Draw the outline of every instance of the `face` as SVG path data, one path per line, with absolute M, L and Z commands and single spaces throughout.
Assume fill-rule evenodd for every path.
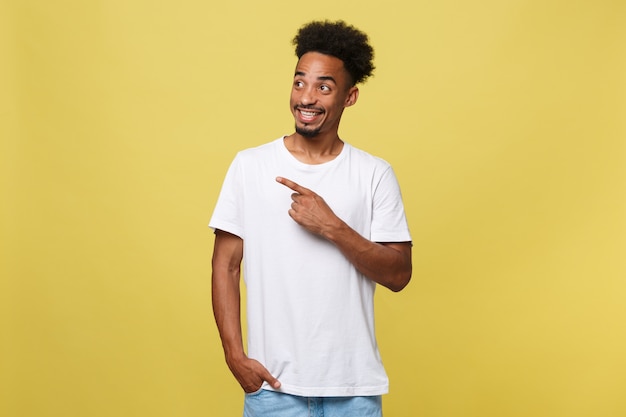
M 337 132 L 344 108 L 353 105 L 358 97 L 358 89 L 352 85 L 349 73 L 345 69 L 342 61 L 336 57 L 315 52 L 308 52 L 301 57 L 296 67 L 290 102 L 291 109 L 295 120 L 296 132 L 305 137 L 312 138 L 321 134 Z

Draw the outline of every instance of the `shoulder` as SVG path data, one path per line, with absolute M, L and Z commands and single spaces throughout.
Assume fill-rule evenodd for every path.
M 272 159 L 273 156 L 279 152 L 279 141 L 283 138 L 280 138 L 263 144 L 261 145 L 244 149 L 237 152 L 233 161 L 233 165 L 238 166 L 242 165 L 247 166 L 261 164 Z
M 385 160 L 366 151 L 359 148 L 353 146 L 345 142 L 345 146 L 346 146 L 352 160 L 371 167 L 376 170 L 384 171 L 390 169 L 391 165 Z

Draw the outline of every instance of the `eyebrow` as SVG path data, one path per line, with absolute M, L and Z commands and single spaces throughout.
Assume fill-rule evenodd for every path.
M 331 81 L 335 84 L 337 84 L 336 80 L 331 76 L 320 76 L 316 78 L 319 81 Z M 296 71 L 294 76 L 306 76 L 306 73 L 305 73 L 301 71 Z

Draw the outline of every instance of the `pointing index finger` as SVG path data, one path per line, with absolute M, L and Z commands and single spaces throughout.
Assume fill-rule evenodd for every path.
M 278 177 L 277 176 L 276 181 L 284 185 L 294 191 L 300 194 L 306 194 L 309 190 L 306 188 L 301 186 L 293 181 L 283 177 Z

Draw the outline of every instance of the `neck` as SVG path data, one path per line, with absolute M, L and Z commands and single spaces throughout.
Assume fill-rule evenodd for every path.
M 292 155 L 302 162 L 310 164 L 320 164 L 335 159 L 342 151 L 344 144 L 335 131 L 333 135 L 319 135 L 309 138 L 296 133 L 285 137 L 284 142 L 286 147 Z

